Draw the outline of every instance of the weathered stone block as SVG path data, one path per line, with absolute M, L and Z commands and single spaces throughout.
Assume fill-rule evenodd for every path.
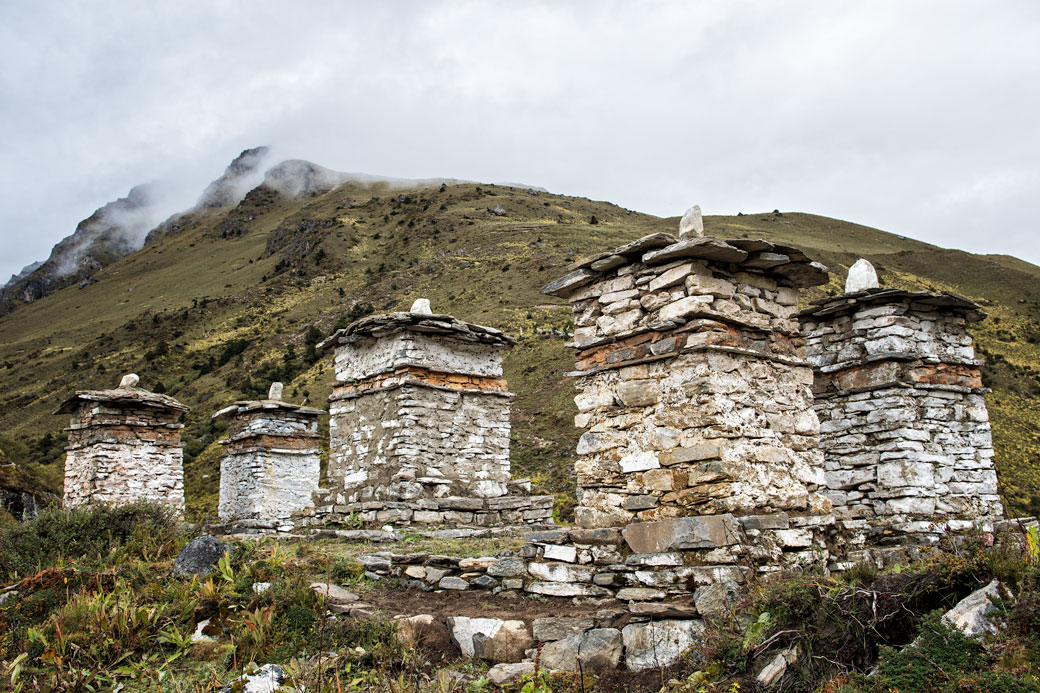
M 635 553 L 661 553 L 679 549 L 715 548 L 735 544 L 739 539 L 738 528 L 732 515 L 724 514 L 670 519 L 657 522 L 633 523 L 624 528 L 622 533 L 630 549 Z
M 530 575 L 535 578 L 549 582 L 568 583 L 590 582 L 594 571 L 589 567 L 575 565 L 555 563 L 531 562 L 527 568 Z
M 496 577 L 513 577 L 523 575 L 526 570 L 526 565 L 522 558 L 501 558 L 492 563 L 487 569 L 487 574 Z
M 545 582 L 531 582 L 525 585 L 524 590 L 532 593 L 560 597 L 601 597 L 611 594 L 608 590 L 592 584 L 580 583 Z
M 546 645 L 541 649 L 541 663 L 551 670 L 570 671 L 579 671 L 579 661 L 581 670 L 615 669 L 620 662 L 622 654 L 622 633 L 616 629 L 599 628 L 587 631 L 579 635 L 573 635 Z
M 644 471 L 660 467 L 657 453 L 650 451 L 645 451 L 624 456 L 619 461 L 620 468 L 623 473 L 627 473 Z
M 620 383 L 617 389 L 617 396 L 623 406 L 642 407 L 652 405 L 658 401 L 659 391 L 659 383 L 655 380 L 634 380 Z
M 640 671 L 671 666 L 680 660 L 682 654 L 699 642 L 704 629 L 703 623 L 697 620 L 664 620 L 645 623 L 633 623 L 624 627 L 622 634 L 625 651 L 625 666 L 632 671 Z
M 559 640 L 575 635 L 580 635 L 586 631 L 593 629 L 596 621 L 592 618 L 558 617 L 537 618 L 533 622 L 533 635 L 535 640 L 543 642 Z

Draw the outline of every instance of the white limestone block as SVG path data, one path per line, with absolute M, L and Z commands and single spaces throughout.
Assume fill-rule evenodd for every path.
M 410 309 L 411 314 L 433 315 L 429 299 L 423 298 L 419 298 L 414 301 Z
M 852 293 L 880 287 L 877 275 L 874 265 L 865 259 L 861 258 L 850 267 L 846 282 L 845 289 L 845 293 Z
M 679 238 L 684 239 L 704 236 L 704 230 L 702 212 L 699 205 L 694 205 L 686 211 L 680 222 L 679 231 Z

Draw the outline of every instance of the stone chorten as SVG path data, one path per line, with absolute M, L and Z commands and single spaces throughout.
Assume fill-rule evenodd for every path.
M 54 414 L 72 414 L 71 423 L 67 429 L 69 440 L 65 464 L 64 505 L 69 508 L 89 502 L 121 504 L 144 500 L 167 504 L 181 514 L 184 510 L 183 463 L 180 416 L 189 409 L 171 397 L 138 388 L 139 377 L 132 374 L 123 377 L 116 390 L 78 391 L 60 405 Z
M 282 383 L 273 383 L 266 401 L 238 401 L 214 414 L 213 419 L 228 417 L 228 437 L 220 443 L 225 447 L 221 463 L 220 490 L 218 517 L 232 531 L 261 532 L 277 531 L 288 532 L 294 528 L 293 515 L 312 507 L 312 493 L 318 489 L 320 469 L 320 447 L 317 421 L 323 410 L 295 405 L 282 401 Z
M 955 295 L 879 288 L 873 266 L 861 259 L 850 271 L 846 293 L 820 301 L 799 315 L 807 343 L 808 356 L 815 369 L 815 407 L 821 421 L 821 446 L 825 455 L 827 492 L 838 520 L 850 538 L 849 562 L 874 561 L 881 564 L 904 559 L 914 547 L 934 545 L 945 532 L 964 530 L 977 523 L 985 530 L 1004 513 L 997 492 L 991 433 L 980 372 L 968 326 L 985 318 L 977 303 Z
M 334 350 L 336 382 L 330 401 L 330 457 L 327 478 L 330 487 L 315 494 L 316 515 L 333 522 L 357 512 L 363 521 L 435 524 L 551 524 L 552 496 L 521 496 L 529 490 L 529 481 L 510 481 L 510 401 L 512 397 L 502 376 L 502 351 L 516 342 L 499 330 L 432 313 L 426 299 L 417 300 L 410 311 L 368 316 L 331 335 L 318 348 Z
M 621 549 L 637 573 L 598 583 L 685 590 L 685 581 L 695 574 L 710 580 L 743 578 L 737 562 L 772 567 L 817 560 L 824 551 L 823 529 L 833 521 L 823 490 L 822 456 L 817 447 L 818 419 L 812 407 L 812 367 L 806 359 L 795 316 L 801 288 L 826 283 L 827 269 L 797 249 L 761 240 L 722 240 L 704 235 L 699 207 L 683 217 L 679 239 L 660 232 L 576 263 L 569 274 L 542 288 L 544 293 L 570 300 L 575 323 L 577 427 L 585 430 L 578 443 L 576 524 L 584 528 L 624 528 Z M 639 578 L 639 571 L 664 571 L 657 577 Z

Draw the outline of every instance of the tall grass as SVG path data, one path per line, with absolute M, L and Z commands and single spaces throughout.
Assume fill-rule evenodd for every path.
M 13 580 L 26 577 L 47 568 L 74 560 L 83 563 L 113 563 L 122 555 L 132 554 L 137 558 L 156 560 L 171 556 L 179 547 L 176 517 L 167 507 L 148 503 L 136 503 L 122 506 L 91 505 L 69 510 L 54 505 L 44 508 L 36 518 L 27 523 L 0 527 L 0 577 Z

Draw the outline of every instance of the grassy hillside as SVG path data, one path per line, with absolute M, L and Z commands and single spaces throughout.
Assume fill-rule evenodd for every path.
M 67 288 L 0 319 L 0 434 L 25 445 L 21 460 L 52 486 L 60 476 L 60 447 L 52 443 L 67 421 L 50 414 L 72 390 L 114 386 L 123 372 L 138 372 L 144 386 L 164 390 L 193 408 L 186 420 L 187 491 L 193 516 L 215 513 L 219 453 L 210 414 L 236 398 L 261 396 L 271 379 L 285 380 L 287 398 L 319 404 L 328 396 L 333 376 L 328 358 L 320 358 L 312 346 L 345 320 L 369 310 L 406 309 L 416 297 L 429 297 L 435 310 L 504 329 L 521 340 L 506 359 L 506 375 L 515 394 L 513 462 L 515 475 L 532 475 L 539 490 L 559 492 L 564 513 L 573 495 L 573 386 L 561 375 L 573 365 L 565 343 L 571 315 L 565 303 L 541 295 L 538 289 L 580 257 L 656 231 L 675 231 L 678 221 L 631 212 L 611 204 L 517 188 L 469 184 L 410 189 L 348 184 L 325 194 L 291 200 L 260 187 L 236 207 L 187 214 L 170 235 L 98 272 L 96 285 Z M 1003 491 L 1014 513 L 1039 510 L 1040 437 L 1032 424 L 1040 410 L 1040 288 L 1040 268 L 1007 256 L 982 256 L 947 250 L 852 223 L 805 214 L 764 214 L 706 218 L 706 233 L 726 237 L 760 237 L 801 247 L 833 269 L 833 283 L 814 292 L 839 292 L 845 268 L 862 255 L 875 263 L 886 286 L 952 290 L 982 302 L 992 317 L 977 328 L 980 351 L 991 361 L 986 371 Z M 507 212 L 502 217 L 488 211 L 497 205 Z

